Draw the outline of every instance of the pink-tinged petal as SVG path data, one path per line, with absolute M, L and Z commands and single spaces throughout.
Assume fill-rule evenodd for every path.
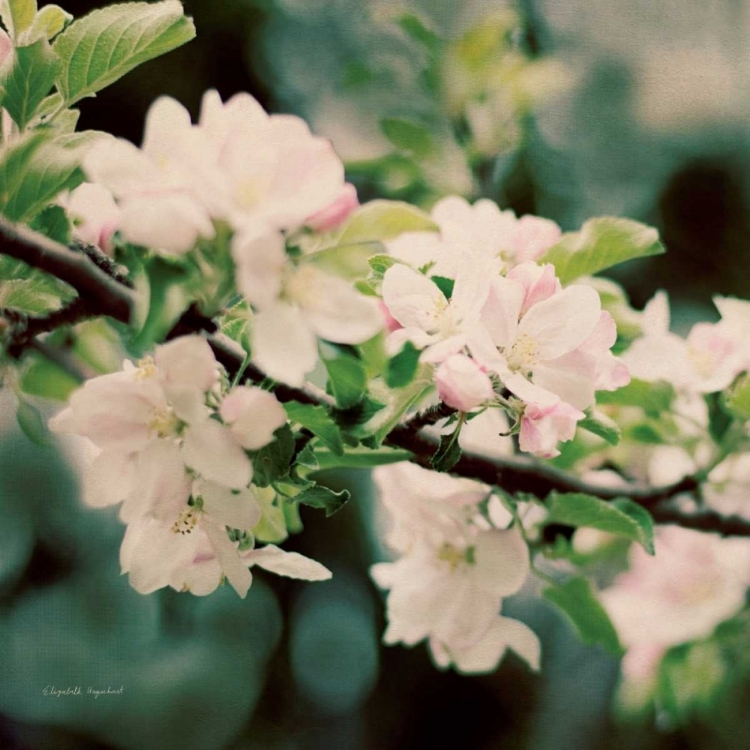
M 542 361 L 555 359 L 576 349 L 592 332 L 599 321 L 601 308 L 599 295 L 593 288 L 581 285 L 572 285 L 549 298 L 532 306 L 521 320 L 518 329 L 518 338 L 526 334 L 538 347 L 538 356 Z
M 385 304 L 382 300 L 378 300 L 378 307 L 383 317 L 384 323 L 384 329 L 389 333 L 391 333 L 402 328 L 401 324 L 396 319 L 392 317 Z
M 317 338 L 300 309 L 286 304 L 279 304 L 270 309 L 259 313 L 253 320 L 252 339 L 252 348 L 253 360 L 269 377 L 294 386 L 300 386 L 304 383 L 306 374 L 314 368 L 318 358 L 317 345 Z
M 219 380 L 219 367 L 212 350 L 205 338 L 197 335 L 190 335 L 177 338 L 164 345 L 157 346 L 154 357 L 161 383 L 167 389 L 171 387 L 192 387 L 202 392 L 208 392 Z
M 505 348 L 512 346 L 518 332 L 518 323 L 525 295 L 525 291 L 522 285 L 516 281 L 505 277 L 500 277 L 493 281 L 487 300 L 481 311 L 481 322 L 490 335 L 494 344 L 498 347 Z
M 222 570 L 229 582 L 241 598 L 245 598 L 252 583 L 252 575 L 246 564 L 241 558 L 238 550 L 234 543 L 230 541 L 225 529 L 215 524 L 204 516 L 202 520 L 202 527 L 205 531 L 215 552 Z
M 535 261 L 560 240 L 562 233 L 560 227 L 550 220 L 530 215 L 525 215 L 518 220 L 515 232 L 514 245 L 516 262 Z
M 68 214 L 73 220 L 72 235 L 82 243 L 97 245 L 107 254 L 113 254 L 112 237 L 118 226 L 120 211 L 110 191 L 102 185 L 90 183 L 84 183 L 71 192 L 64 204 Z
M 213 225 L 204 208 L 189 194 L 172 190 L 161 190 L 150 194 L 146 193 L 130 196 L 120 204 L 122 211 L 119 223 L 120 232 L 127 241 L 163 252 L 167 254 L 182 255 L 192 249 L 200 238 L 213 239 L 215 232 Z
M 175 517 L 186 508 L 190 492 L 191 481 L 185 469 L 179 447 L 175 441 L 155 439 L 138 456 L 136 472 L 131 487 L 131 491 L 121 510 L 120 516 L 123 521 L 129 522 L 138 517 L 147 515 L 165 521 Z
M 295 295 L 310 326 L 319 337 L 337 343 L 358 344 L 368 340 L 383 329 L 383 320 L 376 301 L 359 293 L 348 281 L 308 267 L 312 274 L 305 273 L 303 278 L 294 280 L 306 284 L 302 296 Z
M 406 328 L 415 327 L 432 333 L 438 317 L 448 306 L 448 301 L 434 282 L 424 275 L 398 262 L 384 273 L 382 288 L 383 300 L 391 315 Z
M 420 360 L 427 363 L 436 364 L 440 363 L 463 350 L 466 344 L 466 336 L 462 333 L 443 340 L 432 343 L 427 345 L 422 354 Z
M 541 408 L 535 404 L 527 404 L 521 423 L 519 444 L 522 451 L 531 453 L 540 457 L 552 458 L 560 454 L 556 444 L 570 440 L 574 437 L 577 422 L 585 417 L 584 413 L 577 410 L 568 404 L 561 402 L 550 408 Z
M 533 380 L 536 385 L 555 394 L 565 401 L 579 409 L 586 409 L 594 402 L 596 377 L 596 359 L 578 349 L 557 359 L 541 363 L 533 368 Z
M 123 139 L 108 138 L 97 142 L 87 151 L 83 158 L 83 168 L 90 181 L 102 185 L 113 193 L 116 198 L 130 195 L 143 189 L 144 185 L 160 183 L 161 176 L 149 158 L 133 144 Z
M 4 30 L 0 29 L 0 69 L 11 65 L 14 55 L 14 46 L 12 41 L 9 36 Z
M 468 411 L 485 403 L 493 398 L 494 394 L 491 380 L 472 359 L 464 355 L 454 354 L 446 359 L 435 372 L 435 380 L 441 400 L 450 406 L 461 411 Z
M 282 290 L 282 274 L 287 261 L 284 238 L 280 232 L 272 231 L 260 231 L 254 228 L 236 233 L 232 239 L 231 252 L 236 265 L 237 286 L 248 301 L 258 310 L 270 309 L 277 301 Z
M 450 302 L 451 313 L 456 321 L 470 327 L 475 326 L 491 291 L 493 281 L 501 279 L 500 274 L 500 261 L 481 259 L 467 267 L 463 267 L 456 275 Z
M 230 490 L 220 485 L 199 478 L 193 484 L 193 496 L 202 498 L 204 511 L 219 524 L 235 529 L 250 531 L 260 521 L 261 511 L 258 501 L 253 490 L 248 488 L 237 491 Z
M 480 533 L 476 540 L 474 555 L 475 564 L 472 569 L 475 583 L 491 597 L 504 598 L 518 592 L 527 577 L 530 567 L 528 548 L 522 536 L 515 528 L 504 530 L 494 530 Z
M 532 403 L 543 409 L 550 409 L 555 406 L 560 402 L 560 398 L 555 394 L 534 384 L 519 374 L 507 371 L 500 373 L 501 378 L 508 389 L 519 398 L 528 404 Z
M 432 344 L 438 337 L 435 335 L 426 334 L 421 328 L 416 327 L 402 328 L 400 327 L 386 338 L 385 346 L 386 352 L 389 356 L 393 356 L 402 350 L 404 345 L 407 341 L 411 342 L 416 349 L 423 349 Z
M 356 188 L 350 183 L 346 183 L 335 201 L 307 218 L 304 222 L 306 226 L 317 232 L 327 232 L 341 225 L 359 205 Z
M 295 552 L 288 552 L 274 545 L 269 544 L 259 549 L 250 550 L 241 554 L 243 560 L 251 566 L 256 565 L 274 574 L 309 581 L 321 581 L 331 579 L 332 573 L 320 563 Z
M 273 394 L 258 387 L 237 386 L 227 395 L 220 406 L 220 415 L 229 428 L 236 441 L 243 447 L 249 450 L 256 450 L 270 443 L 274 438 L 274 432 L 286 423 L 287 417 L 285 410 Z
M 628 384 L 631 379 L 629 369 L 623 360 L 607 352 L 598 359 L 596 363 L 596 371 L 595 390 L 614 391 Z
M 182 447 L 182 457 L 186 464 L 207 479 L 230 489 L 246 488 L 252 478 L 252 464 L 244 451 L 236 442 L 228 429 L 213 419 L 207 419 L 202 422 L 189 428 L 184 439 Z
M 116 504 L 125 500 L 131 492 L 136 476 L 137 454 L 102 451 L 87 468 L 83 476 L 83 487 L 82 498 L 85 503 L 92 507 L 100 508 Z
M 524 300 L 521 310 L 521 315 L 525 314 L 532 306 L 549 298 L 561 290 L 561 285 L 555 274 L 554 266 L 547 264 L 540 266 L 534 263 L 523 263 L 512 269 L 508 274 L 508 278 L 518 282 L 524 288 L 525 294 Z
M 170 526 L 154 519 L 141 519 L 128 525 L 120 552 L 121 571 L 128 574 L 131 586 L 140 593 L 147 594 L 169 585 L 175 571 L 191 562 L 200 542 L 199 533 L 182 534 L 173 532 Z

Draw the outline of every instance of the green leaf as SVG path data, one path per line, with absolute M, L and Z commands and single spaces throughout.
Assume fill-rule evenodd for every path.
M 548 512 L 547 523 L 556 523 L 576 527 L 584 527 L 593 528 L 640 543 L 649 554 L 654 555 L 654 533 L 652 517 L 643 507 L 625 498 L 607 502 L 593 496 L 582 493 L 559 493 L 553 492 L 546 501 Z
M 455 283 L 455 280 L 446 277 L 438 276 L 430 276 L 431 279 L 449 301 L 452 296 Z
M 408 385 L 414 378 L 417 372 L 419 363 L 420 350 L 416 349 L 410 341 L 406 341 L 401 351 L 389 360 L 385 375 L 386 383 L 390 388 L 402 388 Z
M 733 415 L 724 406 L 724 400 L 721 393 L 713 393 L 709 394 L 705 394 L 704 399 L 708 408 L 708 423 L 709 433 L 715 442 L 720 443 L 731 426 L 733 422 Z
M 612 445 L 617 445 L 621 437 L 621 431 L 618 425 L 611 419 L 600 412 L 594 412 L 589 414 L 582 420 L 577 423 L 579 427 L 599 436 Z
M 288 536 L 285 515 L 275 491 L 269 486 L 256 490 L 255 494 L 261 509 L 261 519 L 252 530 L 254 537 L 261 542 L 270 543 L 276 543 L 283 542 Z
M 27 222 L 50 204 L 61 192 L 75 188 L 84 180 L 84 175 L 79 166 L 81 155 L 79 148 L 65 146 L 56 140 L 45 142 L 44 133 L 34 132 L 0 155 L 0 211 L 12 221 Z
M 450 434 L 441 436 L 438 450 L 435 453 L 430 462 L 433 469 L 440 472 L 447 472 L 461 459 L 462 451 L 458 439 L 460 433 L 461 423 L 459 422 L 454 431 Z
M 744 374 L 736 381 L 726 393 L 724 399 L 724 404 L 729 411 L 737 418 L 741 420 L 750 420 L 750 375 Z
M 437 50 L 440 44 L 440 37 L 431 29 L 426 24 L 423 19 L 413 13 L 406 13 L 399 19 L 398 24 L 407 35 L 424 46 L 431 52 Z
M 351 281 L 364 279 L 370 271 L 369 259 L 376 253 L 382 253 L 384 249 L 380 242 L 364 242 L 354 244 L 338 245 L 305 255 L 301 258 L 300 263 L 312 263 L 318 267 L 332 274 Z
M 271 483 L 280 479 L 288 474 L 295 448 L 294 437 L 289 425 L 285 425 L 275 431 L 273 441 L 269 444 L 258 450 L 249 453 L 253 463 L 253 484 L 259 487 L 268 487 Z
M 430 231 L 435 232 L 440 230 L 436 223 L 424 212 L 404 202 L 384 200 L 373 200 L 363 205 L 352 214 L 343 229 L 338 241 L 338 245 L 350 245 L 360 243 L 391 240 L 406 232 Z
M 32 268 L 20 261 L 13 260 L 7 256 L 0 256 L 0 307 L 11 308 L 30 315 L 43 315 L 58 310 L 65 304 L 75 298 L 76 292 L 67 284 L 50 275 Z
M 29 226 L 36 231 L 64 245 L 69 245 L 71 238 L 71 224 L 63 208 L 57 204 L 49 206 L 34 217 Z
M 192 300 L 186 285 L 189 275 L 184 266 L 169 262 L 159 257 L 153 257 L 145 267 L 148 279 L 149 291 L 149 308 L 143 325 L 130 343 L 131 348 L 136 352 L 141 353 L 147 351 L 156 343 L 162 341 L 189 306 Z
M 597 598 L 590 584 L 586 579 L 578 577 L 571 579 L 562 584 L 544 589 L 543 596 L 565 614 L 577 632 L 582 642 L 587 645 L 599 645 L 612 654 L 618 656 L 623 652 L 617 633 L 605 610 Z
M 49 444 L 50 438 L 50 434 L 46 424 L 39 410 L 23 399 L 19 399 L 18 405 L 16 413 L 17 423 L 26 436 L 34 443 L 41 446 L 45 446 Z
M 71 393 L 82 385 L 79 381 L 59 365 L 33 352 L 29 352 L 24 356 L 28 363 L 21 378 L 21 388 L 24 393 L 63 402 L 67 401 Z
M 191 40 L 196 35 L 192 20 L 184 16 L 182 4 L 177 0 L 165 0 L 157 3 L 136 2 L 114 5 L 97 10 L 74 22 L 55 40 L 54 48 L 63 62 L 63 69 L 58 81 L 58 87 L 68 106 L 110 85 L 142 63 L 169 52 Z
M 370 469 L 378 466 L 410 460 L 414 456 L 411 452 L 401 449 L 386 447 L 371 449 L 361 446 L 353 448 L 347 448 L 343 454 L 334 453 L 322 445 L 315 445 L 304 457 L 301 453 L 297 460 L 305 467 L 304 476 L 319 471 L 338 469 Z
M 338 406 L 343 409 L 351 408 L 361 401 L 366 391 L 367 383 L 367 375 L 364 363 L 359 359 L 338 347 L 326 344 L 321 344 L 321 357 L 328 374 L 328 384 Z
M 48 40 L 52 39 L 56 36 L 73 20 L 73 16 L 65 11 L 59 6 L 51 4 L 43 7 L 36 16 L 33 24 L 23 35 L 24 41 L 33 42 L 41 38 Z
M 586 221 L 579 232 L 565 234 L 559 242 L 551 248 L 538 260 L 539 264 L 552 263 L 562 284 L 566 285 L 582 276 L 591 275 L 613 266 L 632 259 L 662 254 L 665 250 L 659 239 L 658 232 L 654 229 L 638 222 L 620 218 L 602 217 Z
M 652 383 L 633 378 L 629 384 L 615 391 L 599 391 L 596 396 L 598 404 L 614 404 L 622 406 L 632 406 L 642 408 L 647 415 L 657 419 L 663 412 L 669 410 L 676 396 L 674 388 L 670 383 L 664 382 Z
M 11 37 L 16 38 L 32 25 L 37 14 L 37 4 L 36 0 L 3 0 L 0 3 L 0 16 Z
M 343 454 L 343 442 L 339 428 L 323 406 L 304 404 L 289 401 L 284 407 L 290 420 L 299 424 L 314 434 L 335 453 Z
M 390 117 L 382 119 L 380 123 L 382 132 L 397 149 L 410 153 L 417 157 L 427 156 L 433 148 L 432 136 L 428 129 L 419 123 L 403 118 Z
M 23 130 L 30 121 L 54 84 L 60 68 L 60 61 L 46 39 L 40 39 L 29 46 L 20 47 L 15 50 L 15 59 L 9 75 L 3 82 L 5 94 L 3 105 L 19 128 Z
M 342 508 L 350 498 L 350 493 L 346 490 L 336 492 L 326 487 L 314 483 L 313 485 L 301 491 L 295 498 L 296 502 L 316 508 L 324 509 L 327 517 L 332 515 Z

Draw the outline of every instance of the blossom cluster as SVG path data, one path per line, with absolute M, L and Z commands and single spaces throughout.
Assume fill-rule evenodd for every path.
M 287 252 L 287 237 L 305 227 L 321 232 L 340 224 L 358 204 L 354 187 L 344 182 L 344 167 L 327 140 L 312 135 L 303 119 L 286 115 L 268 115 L 250 94 L 238 94 L 223 104 L 216 90 L 205 93 L 198 123 L 194 125 L 186 108 L 168 96 L 158 99 L 149 110 L 141 149 L 122 139 L 104 139 L 85 155 L 84 168 L 90 181 L 77 188 L 63 202 L 76 221 L 76 237 L 111 252 L 115 232 L 125 241 L 175 258 L 187 254 L 200 243 L 208 244 L 216 254 L 220 226 L 229 230 L 236 285 L 255 311 L 252 328 L 252 354 L 255 362 L 272 378 L 300 386 L 318 360 L 317 337 L 343 344 L 360 344 L 375 335 L 384 325 L 376 303 L 358 293 L 350 282 L 320 269 L 306 258 L 292 258 Z
M 186 336 L 157 347 L 154 355 L 134 364 L 126 360 L 122 371 L 93 378 L 71 396 L 68 407 L 50 421 L 52 431 L 84 436 L 100 451 L 84 475 L 83 498 L 93 508 L 121 504 L 120 518 L 128 524 L 120 554 L 122 573 L 128 573 L 132 587 L 145 594 L 167 586 L 201 595 L 211 593 L 225 578 L 244 598 L 253 580 L 250 567 L 257 565 L 278 574 L 311 580 L 327 579 L 331 574 L 319 563 L 270 545 L 255 549 L 253 530 L 262 519 L 265 489 L 253 486 L 253 464 L 249 454 L 273 442 L 275 431 L 287 423 L 286 412 L 274 395 L 257 387 L 239 386 L 229 387 L 208 343 L 200 336 Z
M 439 234 L 406 234 L 390 244 L 390 252 L 400 261 L 385 271 L 382 288 L 383 300 L 392 321 L 388 345 L 395 352 L 408 341 L 421 351 L 421 361 L 435 365 L 435 378 L 441 400 L 462 412 L 504 403 L 520 425 L 520 449 L 546 458 L 558 455 L 557 443 L 572 439 L 577 424 L 594 403 L 596 390 L 614 390 L 630 382 L 627 366 L 610 352 L 618 332 L 610 314 L 602 309 L 599 295 L 590 285 L 576 284 L 563 288 L 552 265 L 535 262 L 560 238 L 560 229 L 550 221 L 529 215 L 519 218 L 484 199 L 471 206 L 462 199 L 449 197 L 436 205 L 432 215 L 441 230 Z M 435 277 L 452 282 L 450 299 L 435 281 Z
M 383 639 L 388 644 L 402 643 L 410 647 L 426 638 L 435 663 L 443 668 L 452 665 L 463 673 L 493 672 L 508 648 L 519 655 L 534 669 L 539 669 L 540 647 L 538 638 L 523 622 L 500 615 L 502 600 L 520 591 L 529 571 L 529 551 L 519 530 L 493 524 L 493 517 L 505 520 L 500 502 L 486 485 L 425 470 L 409 463 L 379 467 L 372 473 L 383 505 L 388 512 L 391 528 L 385 539 L 388 545 L 399 557 L 393 562 L 378 563 L 371 568 L 372 577 L 380 587 L 389 590 L 387 605 L 388 626 Z

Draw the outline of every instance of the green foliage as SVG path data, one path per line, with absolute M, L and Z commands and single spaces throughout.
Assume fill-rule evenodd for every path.
M 583 276 L 592 275 L 613 266 L 629 260 L 661 254 L 665 251 L 660 241 L 656 230 L 638 222 L 620 218 L 602 217 L 586 221 L 580 231 L 567 234 L 540 259 L 538 263 L 552 263 L 562 284 L 565 285 Z
M 50 275 L 28 266 L 22 262 L 0 255 L 0 308 L 10 308 L 29 315 L 43 315 L 57 310 L 76 296 L 75 291 L 67 284 Z
M 364 446 L 360 446 L 349 448 L 342 454 L 334 453 L 323 445 L 317 444 L 308 447 L 298 456 L 298 460 L 303 466 L 305 475 L 320 471 L 339 469 L 370 469 L 380 465 L 390 464 L 409 460 L 414 456 L 409 451 L 382 446 L 376 449 L 371 449 Z
M 709 432 L 711 436 L 717 443 L 721 443 L 734 421 L 732 412 L 726 408 L 722 394 L 718 393 L 706 394 L 704 398 L 708 409 L 709 426 Z
M 664 411 L 669 410 L 676 396 L 675 389 L 670 383 L 664 382 L 652 383 L 633 378 L 629 384 L 615 391 L 601 391 L 597 393 L 597 403 L 602 404 L 613 404 L 621 406 L 641 407 L 647 415 L 656 418 L 660 417 Z
M 0 157 L 0 211 L 12 221 L 27 222 L 48 205 L 61 191 L 74 189 L 85 179 L 79 165 L 83 151 L 87 146 L 87 141 L 64 136 L 47 139 L 44 132 L 34 131 L 9 147 Z
M 336 492 L 322 485 L 311 483 L 311 485 L 302 490 L 295 498 L 298 503 L 325 510 L 325 513 L 327 517 L 332 515 L 342 508 L 350 498 L 350 493 L 346 490 Z
M 588 412 L 584 419 L 578 422 L 579 427 L 599 436 L 612 445 L 617 445 L 621 437 L 621 431 L 618 425 L 611 419 L 600 412 Z
M 391 240 L 406 232 L 429 231 L 438 231 L 438 227 L 430 217 L 419 209 L 407 203 L 387 200 L 373 200 L 362 206 L 351 215 L 344 227 L 338 241 L 338 245 L 349 245 L 377 241 L 386 241 Z
M 300 262 L 313 264 L 319 268 L 337 276 L 350 280 L 364 279 L 370 271 L 369 258 L 375 254 L 383 251 L 382 243 L 375 241 L 369 241 L 352 244 L 342 244 L 331 247 L 303 256 Z
M 401 28 L 408 36 L 421 44 L 431 52 L 434 52 L 439 46 L 441 41 L 439 36 L 427 25 L 423 19 L 413 13 L 406 13 L 399 19 L 398 24 Z
M 462 453 L 458 438 L 459 438 L 462 422 L 458 422 L 455 429 L 452 433 L 441 436 L 438 449 L 431 459 L 431 466 L 435 471 L 444 472 L 449 471 L 460 460 Z
M 45 39 L 50 40 L 59 34 L 72 19 L 72 16 L 57 5 L 50 4 L 42 8 L 37 15 L 31 27 L 24 36 L 27 41 L 35 41 L 39 39 Z
M 414 378 L 417 372 L 419 364 L 420 350 L 416 349 L 410 341 L 406 341 L 401 351 L 389 360 L 388 363 L 385 376 L 386 382 L 389 388 L 402 388 L 408 385 Z
M 37 4 L 36 0 L 2 0 L 0 3 L 0 17 L 9 33 L 12 38 L 16 39 L 25 31 L 31 27 L 37 14 Z
M 424 126 L 411 120 L 403 118 L 389 117 L 380 121 L 381 129 L 390 142 L 401 151 L 412 154 L 417 157 L 423 157 L 430 153 L 434 147 L 430 131 Z
M 50 91 L 60 71 L 60 60 L 53 50 L 45 37 L 28 46 L 16 48 L 12 70 L 2 84 L 4 91 L 3 105 L 19 128 L 23 130 L 33 117 L 39 106 Z
M 24 362 L 24 368 L 21 378 L 21 390 L 27 394 L 63 402 L 67 400 L 72 392 L 82 384 L 59 365 L 34 352 L 30 352 L 25 355 Z
M 750 377 L 746 372 L 738 379 L 724 395 L 723 404 L 726 409 L 736 418 L 742 420 L 750 420 Z
M 365 366 L 361 359 L 355 356 L 344 348 L 328 344 L 321 344 L 321 358 L 328 374 L 328 387 L 335 399 L 338 407 L 342 409 L 348 409 L 354 407 L 363 399 L 367 385 L 367 375 Z
M 288 402 L 284 407 L 291 422 L 299 424 L 321 440 L 330 450 L 337 454 L 343 454 L 343 443 L 341 434 L 337 425 L 324 407 L 294 402 Z
M 284 425 L 275 431 L 273 441 L 269 444 L 258 450 L 249 453 L 253 464 L 253 482 L 256 486 L 264 488 L 288 474 L 295 448 L 294 437 L 289 425 Z
M 622 649 L 619 638 L 606 612 L 597 598 L 589 582 L 583 578 L 572 578 L 564 583 L 546 588 L 542 595 L 565 614 L 575 629 L 582 642 L 587 645 L 598 645 L 614 655 L 621 655 Z
M 71 24 L 55 41 L 54 48 L 63 64 L 57 84 L 67 107 L 110 85 L 139 65 L 183 45 L 195 36 L 195 29 L 191 19 L 184 16 L 182 5 L 178 0 L 165 0 L 155 3 L 138 2 L 115 5 L 96 10 Z
M 65 211 L 60 205 L 50 205 L 35 216 L 30 223 L 30 227 L 51 239 L 67 246 L 71 240 L 71 224 Z
M 607 502 L 593 496 L 582 493 L 552 493 L 546 501 L 548 512 L 547 522 L 577 527 L 594 528 L 640 543 L 649 554 L 654 554 L 654 533 L 652 516 L 643 507 L 625 498 Z
M 49 445 L 50 435 L 44 420 L 38 409 L 25 400 L 19 399 L 16 415 L 17 423 L 25 435 L 34 443 L 41 446 Z

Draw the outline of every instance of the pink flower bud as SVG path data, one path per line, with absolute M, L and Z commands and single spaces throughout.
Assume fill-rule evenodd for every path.
M 473 360 L 463 354 L 455 354 L 448 357 L 437 370 L 435 378 L 440 398 L 448 405 L 461 411 L 468 411 L 479 406 L 492 399 L 494 394 L 490 378 Z
M 308 217 L 304 222 L 306 226 L 317 232 L 325 232 L 334 229 L 342 224 L 359 205 L 356 189 L 351 183 L 346 183 L 338 197 L 332 203 Z
M 534 261 L 541 257 L 548 249 L 558 242 L 562 234 L 559 226 L 550 220 L 531 215 L 525 215 L 518 220 L 515 233 L 516 262 Z

